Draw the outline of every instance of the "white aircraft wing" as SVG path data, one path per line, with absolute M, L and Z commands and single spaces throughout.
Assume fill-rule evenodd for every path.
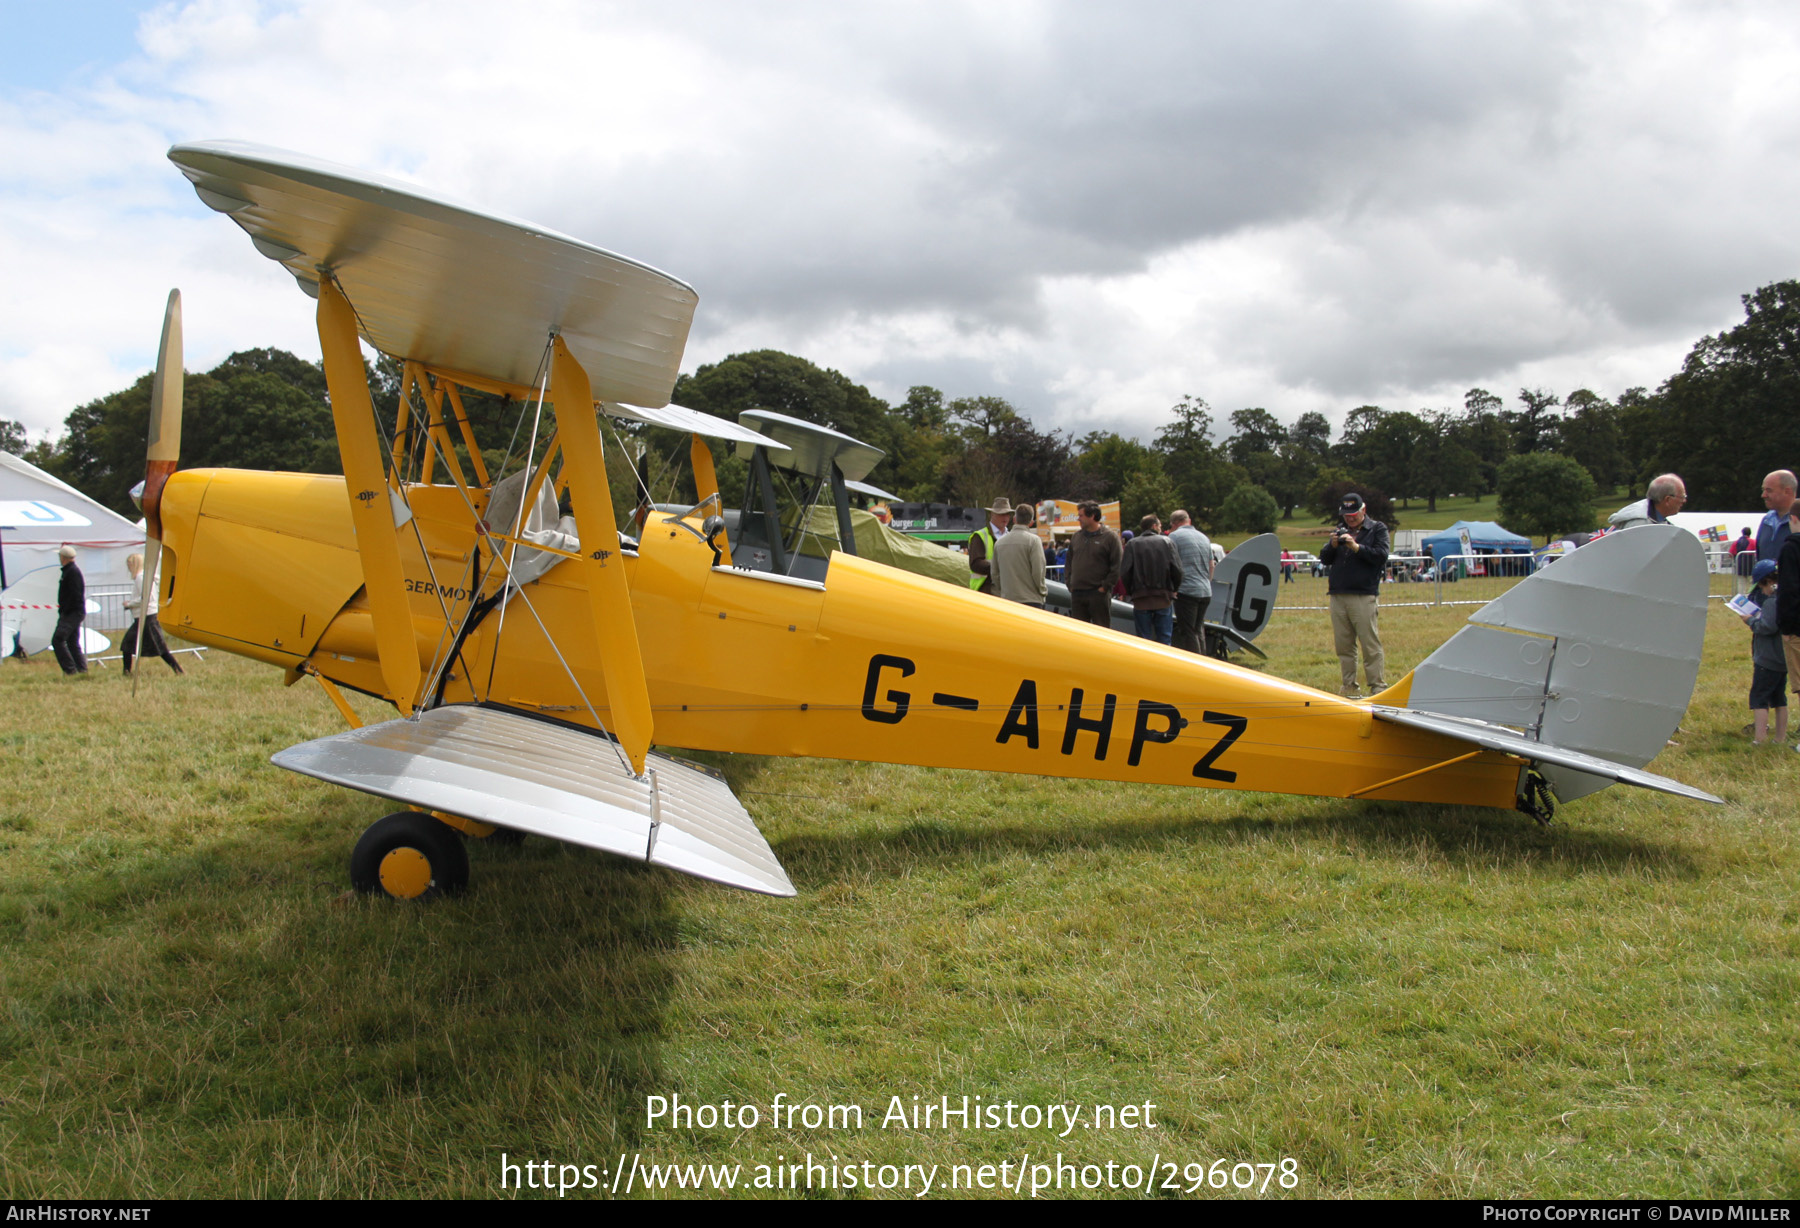
M 646 780 L 636 780 L 608 739 L 577 728 L 495 708 L 454 705 L 296 745 L 271 757 L 277 766 L 428 810 L 437 810 L 610 852 L 734 887 L 779 896 L 793 896 L 796 891 L 752 819 L 721 778 L 703 768 L 653 752 L 648 756 Z
M 611 401 L 602 401 L 600 408 L 608 415 L 706 436 L 759 446 L 778 451 L 787 451 L 789 446 L 735 422 L 671 403 L 657 408 L 648 408 Z
M 259 252 L 289 269 L 305 291 L 316 296 L 321 267 L 335 274 L 355 307 L 364 337 L 384 354 L 523 386 L 536 384 L 549 333 L 555 329 L 588 373 L 596 398 L 650 405 L 665 404 L 672 391 L 698 299 L 692 287 L 659 270 L 554 231 L 463 205 L 418 186 L 268 146 L 229 141 L 175 145 L 168 154 L 207 205 L 226 214 L 249 234 Z

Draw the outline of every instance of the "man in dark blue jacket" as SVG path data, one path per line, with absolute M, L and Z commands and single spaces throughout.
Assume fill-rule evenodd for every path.
M 62 567 L 58 597 L 58 622 L 52 638 L 52 646 L 57 660 L 66 675 L 86 674 L 87 665 L 82 645 L 82 631 L 86 613 L 85 580 L 75 561 L 76 550 L 65 543 L 59 551 Z
M 1769 473 L 1762 482 L 1761 495 L 1769 510 L 1757 528 L 1755 556 L 1758 561 L 1778 561 L 1781 549 L 1789 534 L 1788 515 L 1796 500 L 1797 485 L 1796 475 L 1787 469 Z
M 1319 555 L 1321 564 L 1329 569 L 1328 594 L 1336 651 L 1341 663 L 1341 694 L 1357 699 L 1356 653 L 1359 645 L 1369 695 L 1384 690 L 1384 654 L 1377 626 L 1378 589 L 1389 554 L 1389 533 L 1385 524 L 1367 517 L 1363 497 L 1354 492 L 1345 495 L 1339 507 L 1340 520 Z

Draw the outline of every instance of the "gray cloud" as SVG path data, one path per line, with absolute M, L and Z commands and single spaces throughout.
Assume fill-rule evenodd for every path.
M 58 364 L 77 314 L 116 370 L 148 343 L 111 337 L 130 313 L 107 284 L 130 283 L 132 301 L 192 270 L 231 305 L 219 350 L 276 339 L 233 334 L 293 316 L 303 339 L 307 313 L 231 265 L 255 263 L 241 239 L 189 198 L 160 153 L 174 139 L 242 136 L 403 175 L 666 267 L 702 292 L 689 365 L 735 348 L 786 347 L 890 390 L 940 378 L 949 392 L 997 391 L 1071 426 L 1098 420 L 1148 434 L 1182 392 L 1296 412 L 1438 396 L 1448 389 L 1586 369 L 1654 385 L 1696 335 L 1730 323 L 1738 294 L 1795 272 L 1800 90 L 1791 73 L 1800 18 L 1776 5 L 1570 8 L 1511 4 L 1235 5 L 590 5 L 550 0 L 527 22 L 498 22 L 480 4 L 314 0 L 274 10 L 220 0 L 147 17 L 140 56 L 81 90 L 6 103 L 0 154 L 29 171 L 0 195 L 15 257 L 45 286 L 39 310 L 0 306 L 14 356 L 0 356 L 0 377 L 22 375 L 41 421 L 92 390 Z

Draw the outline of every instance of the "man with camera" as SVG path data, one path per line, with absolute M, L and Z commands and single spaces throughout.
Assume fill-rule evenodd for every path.
M 1352 491 L 1344 496 L 1339 507 L 1339 519 L 1326 545 L 1319 552 L 1320 563 L 1329 569 L 1328 596 L 1336 651 L 1341 665 L 1341 693 L 1348 698 L 1358 698 L 1356 670 L 1357 649 L 1360 645 L 1368 693 L 1372 695 L 1384 689 L 1384 655 L 1377 627 L 1378 588 L 1389 554 L 1389 532 L 1385 525 L 1367 516 L 1362 496 Z

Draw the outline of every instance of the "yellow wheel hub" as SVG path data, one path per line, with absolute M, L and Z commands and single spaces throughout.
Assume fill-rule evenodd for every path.
M 391 896 L 403 899 L 414 899 L 424 894 L 431 886 L 433 877 L 430 862 L 422 853 L 412 847 L 400 847 L 389 852 L 382 858 L 379 868 L 379 880 L 384 891 Z

